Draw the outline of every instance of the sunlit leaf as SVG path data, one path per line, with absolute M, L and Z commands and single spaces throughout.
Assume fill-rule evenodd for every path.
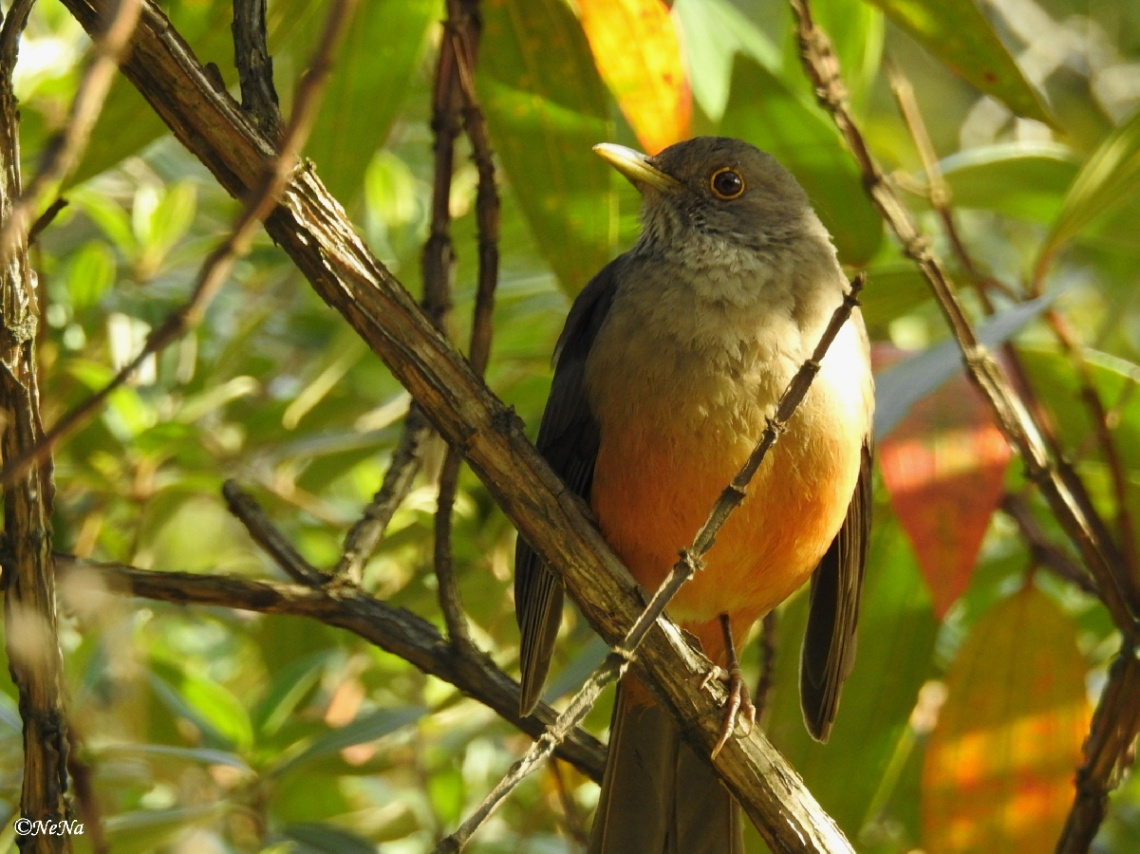
M 807 192 L 821 219 L 832 235 L 844 263 L 859 266 L 870 260 L 882 240 L 882 222 L 867 199 L 858 171 L 831 124 L 818 109 L 808 106 L 789 90 L 783 82 L 749 58 L 737 56 L 730 97 L 720 129 L 724 135 L 741 138 L 772 154 L 794 174 Z
M 1041 246 L 1037 262 L 1037 274 L 1041 275 L 1054 254 L 1083 229 L 1099 217 L 1125 202 L 1132 200 L 1140 189 L 1140 109 L 1130 119 L 1114 130 L 1088 159 L 1073 182 L 1049 234 Z
M 494 0 L 484 5 L 484 28 L 479 91 L 498 157 L 539 246 L 566 291 L 577 292 L 609 260 L 617 229 L 616 202 L 610 169 L 591 151 L 593 146 L 612 137 L 606 94 L 579 23 L 562 0 Z
M 947 698 L 928 744 L 923 771 L 923 820 L 926 849 L 941 854 L 972 854 L 983 851 L 1050 851 L 1054 846 L 1074 798 L 1074 778 L 1089 717 L 1085 685 L 1085 665 L 1071 620 L 1046 596 L 1030 584 L 994 607 L 977 622 L 959 651 L 946 679 Z
M 983 92 L 1003 102 L 1017 115 L 1048 123 L 1050 119 L 1037 91 L 1029 84 L 1009 52 L 994 32 L 990 24 L 973 0 L 867 0 L 883 10 L 890 19 L 909 33 L 949 69 Z
M 75 256 L 67 280 L 67 290 L 76 314 L 96 304 L 114 282 L 116 271 L 116 260 L 113 251 L 103 242 L 92 241 L 84 246 Z
M 442 4 L 439 0 L 375 0 L 357 5 L 353 18 L 336 55 L 335 67 L 322 96 L 320 111 L 304 153 L 316 163 L 318 173 L 329 190 L 347 206 L 362 190 L 365 169 L 377 148 L 383 145 L 409 92 L 409 83 L 424 50 L 428 30 L 440 16 Z M 312 52 L 329 6 L 318 2 L 309 33 L 294 50 Z
M 734 55 L 739 52 L 748 55 L 770 70 L 778 69 L 781 61 L 780 51 L 758 27 L 728 0 L 675 0 L 672 11 L 682 30 L 682 47 L 688 58 L 688 65 L 693 96 L 706 115 L 716 123 L 721 120 L 728 100 Z
M 940 620 L 968 585 L 987 527 L 1004 494 L 1004 476 L 1013 452 L 991 417 L 988 407 L 961 373 L 915 404 L 907 416 L 878 443 L 878 459 L 892 507 L 908 535 L 933 597 L 934 613 Z M 880 358 L 897 359 L 902 355 L 879 350 Z
M 691 95 L 681 54 L 681 48 L 672 16 L 662 0 L 580 0 L 577 4 L 582 25 L 599 71 L 646 152 L 654 155 L 666 146 L 688 137 L 691 108 Z

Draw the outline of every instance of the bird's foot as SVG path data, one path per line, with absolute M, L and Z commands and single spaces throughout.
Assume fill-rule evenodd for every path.
M 724 709 L 724 719 L 718 740 L 711 753 L 711 758 L 715 759 L 735 730 L 739 719 L 744 735 L 750 734 L 756 720 L 756 709 L 752 701 L 739 666 L 732 666 L 727 670 L 717 665 L 713 665 L 709 672 L 702 681 L 700 688 L 705 689 L 714 679 L 724 683 L 728 696 Z

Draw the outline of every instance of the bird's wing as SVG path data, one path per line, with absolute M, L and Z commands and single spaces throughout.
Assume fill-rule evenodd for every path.
M 588 501 L 600 439 L 599 427 L 589 407 L 583 387 L 586 363 L 591 347 L 612 303 L 623 261 L 620 257 L 604 268 L 579 294 L 569 314 L 555 352 L 555 371 L 551 391 L 542 419 L 536 444 L 545 459 L 573 492 Z M 516 549 L 515 590 L 516 615 L 520 627 L 521 713 L 528 714 L 538 702 L 547 673 L 561 617 L 562 589 L 560 578 L 520 536 Z
M 800 684 L 801 705 L 807 727 L 816 740 L 826 741 L 836 714 L 842 685 L 852 669 L 856 648 L 856 629 L 870 530 L 872 445 L 869 437 L 864 442 L 859 476 L 843 525 L 812 576 L 808 620 L 802 649 Z

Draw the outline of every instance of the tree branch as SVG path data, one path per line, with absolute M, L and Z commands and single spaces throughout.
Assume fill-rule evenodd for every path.
M 54 490 L 50 458 L 3 487 L 3 529 L 6 551 L 2 574 L 5 645 L 23 727 L 23 777 L 20 799 L 20 816 L 35 821 L 59 822 L 69 817 L 67 764 L 69 744 L 56 608 L 51 519 Z M 0 32 L 0 216 L 11 225 L 0 264 L 0 456 L 7 460 L 22 455 L 42 437 L 36 358 L 36 334 L 39 321 L 33 274 L 28 265 L 25 225 L 22 212 L 19 148 L 19 112 L 12 84 L 19 35 L 26 22 L 31 2 L 14 2 Z M 16 835 L 20 852 L 71 852 L 70 835 Z
M 590 522 L 581 501 L 567 492 L 526 437 L 516 416 L 496 399 L 424 316 L 413 299 L 364 246 L 339 206 L 309 170 L 300 170 L 265 223 L 269 233 L 292 258 L 322 298 L 341 313 L 419 402 L 442 436 L 462 449 L 470 465 L 543 559 L 562 569 L 564 582 L 593 627 L 612 645 L 642 610 L 636 585 Z M 152 3 L 144 1 L 141 21 L 123 70 L 179 138 L 234 195 L 244 194 L 273 150 L 227 94 L 216 89 L 170 23 Z M 794 772 L 755 728 L 749 737 L 730 740 L 716 764 L 728 786 L 777 851 L 845 851 L 849 846 Z M 675 625 L 663 618 L 650 631 L 636 665 L 641 680 L 661 691 L 667 707 L 704 750 L 711 750 L 719 734 L 725 692 L 698 688 L 709 663 L 690 648 Z M 97 12 L 89 0 L 63 0 L 85 28 L 93 27 Z

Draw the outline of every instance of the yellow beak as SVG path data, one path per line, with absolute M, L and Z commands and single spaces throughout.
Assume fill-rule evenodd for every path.
M 648 156 L 624 146 L 608 143 L 603 143 L 594 146 L 593 150 L 631 182 L 640 191 L 646 185 L 664 192 L 674 190 L 680 186 L 677 180 L 650 164 Z

